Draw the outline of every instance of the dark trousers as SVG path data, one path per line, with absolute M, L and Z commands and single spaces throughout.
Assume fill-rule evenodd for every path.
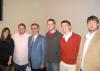
M 83 71 L 81 68 L 80 71 Z
M 11 71 L 12 67 L 10 64 L 10 66 L 6 66 L 0 65 L 0 71 Z
M 46 71 L 46 67 L 43 69 L 31 69 L 31 71 Z
M 26 71 L 27 64 L 25 65 L 19 65 L 15 63 L 14 64 L 14 71 Z

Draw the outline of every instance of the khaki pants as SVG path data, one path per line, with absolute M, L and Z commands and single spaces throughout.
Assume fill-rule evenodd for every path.
M 67 64 L 62 61 L 60 63 L 60 71 L 75 71 L 75 64 L 73 65 Z

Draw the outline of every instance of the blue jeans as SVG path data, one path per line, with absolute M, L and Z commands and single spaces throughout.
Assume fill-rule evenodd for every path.
M 59 63 L 46 62 L 46 71 L 59 71 Z
M 14 71 L 26 71 L 27 64 L 25 65 L 19 65 L 15 63 L 14 64 Z

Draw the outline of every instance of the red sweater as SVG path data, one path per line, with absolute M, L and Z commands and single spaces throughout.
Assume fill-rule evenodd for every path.
M 76 61 L 78 53 L 80 42 L 81 37 L 77 34 L 73 33 L 72 34 L 71 36 L 66 43 L 65 39 L 64 39 L 62 35 L 62 38 L 60 40 L 60 57 L 61 61 L 65 62 L 67 64 L 76 64 Z

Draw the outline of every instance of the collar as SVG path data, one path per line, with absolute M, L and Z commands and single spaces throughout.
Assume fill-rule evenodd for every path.
M 88 32 L 86 35 L 86 39 L 92 38 L 96 32 L 97 31 L 93 32 Z
M 34 40 L 36 39 L 39 34 L 37 34 L 31 37 L 35 39 Z
M 22 38 L 26 37 L 25 34 L 26 36 L 26 31 L 24 34 L 20 34 L 18 33 L 19 38 L 20 37 L 24 37 Z
M 71 37 L 72 33 L 71 31 L 68 35 L 66 35 L 64 34 L 63 38 L 64 38 L 66 42 L 67 42 L 70 37 Z
M 72 34 L 72 32 L 71 32 L 67 35 L 63 34 L 65 35 L 62 37 L 67 38 L 65 37 L 69 38 Z

